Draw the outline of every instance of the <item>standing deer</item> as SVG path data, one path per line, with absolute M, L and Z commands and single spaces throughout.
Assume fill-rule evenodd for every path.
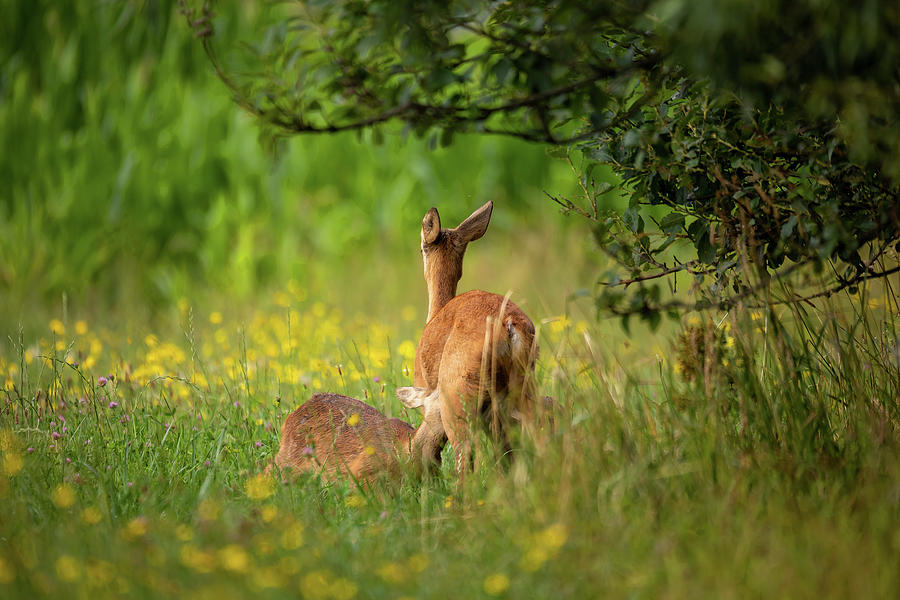
M 432 416 L 428 434 L 413 442 L 414 451 L 427 461 L 439 458 L 441 445 L 419 445 L 426 440 L 433 443 L 440 438 L 434 430 L 437 412 L 445 435 L 454 449 L 458 475 L 462 479 L 471 462 L 470 419 L 490 417 L 491 432 L 508 447 L 505 431 L 513 418 L 530 418 L 533 414 L 533 370 L 536 351 L 534 323 L 507 297 L 476 290 L 456 296 L 457 285 L 462 274 L 462 262 L 468 243 L 483 236 L 489 224 L 493 205 L 490 201 L 474 212 L 455 229 L 442 229 L 437 208 L 430 208 L 422 222 L 421 245 L 428 296 L 428 318 L 416 351 L 414 374 L 414 387 L 398 388 L 397 395 L 407 407 L 425 406 Z
M 416 430 L 400 419 L 386 417 L 373 407 L 348 396 L 328 393 L 317 393 L 290 414 L 283 423 L 280 448 L 273 463 L 283 469 L 290 469 L 296 472 L 319 471 L 326 480 L 333 480 L 342 475 L 350 474 L 357 482 L 366 483 L 382 475 L 398 476 L 401 460 L 409 454 L 412 447 L 427 447 L 442 443 L 443 435 L 438 407 L 427 397 L 420 403 L 425 410 L 425 419 Z M 429 436 L 436 435 L 442 439 L 430 441 Z

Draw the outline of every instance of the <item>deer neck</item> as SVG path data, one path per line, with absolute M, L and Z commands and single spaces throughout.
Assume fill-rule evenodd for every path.
M 440 310 L 447 303 L 456 296 L 457 284 L 446 279 L 438 277 L 429 279 L 428 284 L 429 307 L 428 310 L 427 322 L 431 320 Z

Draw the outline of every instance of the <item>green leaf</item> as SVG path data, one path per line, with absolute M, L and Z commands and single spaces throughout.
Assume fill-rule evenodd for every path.
M 705 264 L 714 264 L 716 257 L 716 246 L 710 242 L 709 225 L 707 221 L 699 219 L 689 226 L 688 233 L 694 244 L 698 254 L 698 259 Z
M 696 244 L 696 241 L 699 237 L 704 235 L 708 236 L 709 230 L 709 223 L 703 219 L 697 219 L 688 226 L 688 235 Z
M 642 233 L 644 230 L 644 221 L 642 217 L 639 213 L 639 209 L 635 206 L 631 206 L 624 211 L 623 216 L 623 221 L 630 230 L 635 233 Z
M 547 146 L 546 153 L 549 157 L 557 159 L 564 159 L 568 158 L 569 154 L 569 150 L 566 146 L 556 145 L 551 146 Z
M 695 246 L 697 250 L 699 260 L 704 263 L 710 265 L 715 263 L 717 251 L 717 246 L 710 242 L 709 236 L 705 235 L 698 238 L 695 242 Z
M 455 131 L 452 128 L 448 127 L 442 130 L 440 138 L 440 147 L 447 147 L 452 144 Z
M 780 235 L 782 239 L 786 239 L 791 236 L 798 222 L 798 218 L 797 215 L 792 215 L 782 226 L 780 231 Z
M 674 212 L 671 212 L 660 220 L 660 228 L 664 233 L 672 235 L 680 232 L 684 226 L 685 218 L 683 214 Z
M 625 314 L 621 316 L 620 321 L 621 326 L 625 332 L 625 333 L 630 335 L 630 327 L 629 323 L 630 319 L 630 314 Z
M 498 83 L 501 87 L 507 83 L 514 68 L 513 62 L 507 58 L 502 58 L 493 67 L 492 72 Z

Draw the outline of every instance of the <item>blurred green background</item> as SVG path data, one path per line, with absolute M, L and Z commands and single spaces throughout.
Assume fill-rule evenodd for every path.
M 233 104 L 171 0 L 58 3 L 3 0 L 0 28 L 0 130 L 3 136 L 0 175 L 0 299 L 4 329 L 27 320 L 36 308 L 105 311 L 123 307 L 154 313 L 178 300 L 212 293 L 245 300 L 292 279 L 333 303 L 374 303 L 377 310 L 403 302 L 425 307 L 417 244 L 420 219 L 429 206 L 439 206 L 445 226 L 452 226 L 490 198 L 496 205 L 490 234 L 470 248 L 462 288 L 485 287 L 501 293 L 510 288 L 545 311 L 563 310 L 568 293 L 590 284 L 595 272 L 584 224 L 562 216 L 542 191 L 577 197 L 577 182 L 567 162 L 550 158 L 543 147 L 509 139 L 462 137 L 450 148 L 431 151 L 421 141 L 388 131 L 384 145 L 376 146 L 354 135 L 292 138 L 274 156 L 263 149 L 255 124 Z M 218 4 L 217 27 L 227 40 L 240 39 L 265 17 L 255 3 Z

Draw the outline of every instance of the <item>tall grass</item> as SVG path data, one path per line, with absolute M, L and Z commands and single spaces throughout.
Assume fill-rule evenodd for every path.
M 337 391 L 365 399 L 385 412 L 417 421 L 392 398 L 395 386 L 407 384 L 418 320 L 354 318 L 286 290 L 239 327 L 221 315 L 182 306 L 179 336 L 126 338 L 116 329 L 55 320 L 42 341 L 24 339 L 7 346 L 1 364 L 8 378 L 2 415 L 3 455 L 0 578 L 5 598 L 62 593 L 85 596 L 212 594 L 239 597 L 254 593 L 315 598 L 388 597 L 490 597 L 701 596 L 890 597 L 898 590 L 898 531 L 899 518 L 897 306 L 841 300 L 819 311 L 776 310 L 691 319 L 673 345 L 650 351 L 652 337 L 625 349 L 616 331 L 568 318 L 541 319 L 541 390 L 559 401 L 553 427 L 522 440 L 508 469 L 486 445 L 466 486 L 458 488 L 449 460 L 435 479 L 405 479 L 361 491 L 348 482 L 326 485 L 310 476 L 286 486 L 258 475 L 277 449 L 280 419 L 314 390 Z

